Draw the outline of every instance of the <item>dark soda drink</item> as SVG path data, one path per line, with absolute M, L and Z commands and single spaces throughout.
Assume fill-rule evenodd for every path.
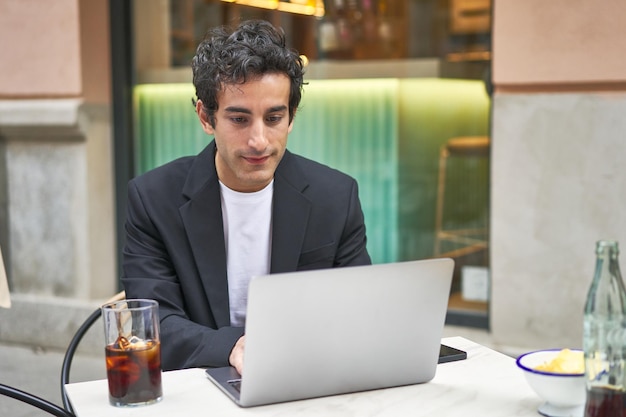
M 161 372 L 160 341 L 143 341 L 139 343 L 134 343 L 125 345 L 120 344 L 105 346 L 107 375 L 109 388 L 109 397 L 111 404 L 118 406 L 147 404 L 159 401 L 162 397 Z
M 626 392 L 605 387 L 594 387 L 587 390 L 587 396 L 584 417 L 626 417 Z

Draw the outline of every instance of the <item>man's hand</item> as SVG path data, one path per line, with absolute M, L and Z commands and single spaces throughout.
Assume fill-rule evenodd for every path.
M 243 356 L 245 341 L 245 335 L 240 337 L 234 346 L 231 352 L 229 357 L 229 361 L 230 365 L 234 367 L 241 376 L 243 373 Z

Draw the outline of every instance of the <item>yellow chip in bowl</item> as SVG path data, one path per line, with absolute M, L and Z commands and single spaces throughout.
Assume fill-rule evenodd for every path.
M 584 353 L 581 351 L 573 351 L 569 349 L 562 349 L 555 358 L 550 361 L 535 367 L 536 370 L 545 372 L 569 374 L 577 374 L 584 373 Z

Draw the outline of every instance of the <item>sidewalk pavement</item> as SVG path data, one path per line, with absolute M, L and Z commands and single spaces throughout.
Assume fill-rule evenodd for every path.
M 30 346 L 6 344 L 0 343 L 0 383 L 25 391 L 61 406 L 62 406 L 60 383 L 61 369 L 65 352 L 58 350 L 48 350 Z M 75 356 L 72 362 L 70 377 L 71 382 L 78 382 L 106 378 L 104 351 L 101 356 L 79 352 Z M 13 417 L 50 417 L 50 414 L 22 402 L 0 395 L 0 416 Z

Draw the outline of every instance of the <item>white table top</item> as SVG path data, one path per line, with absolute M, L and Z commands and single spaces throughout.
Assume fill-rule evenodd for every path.
M 232 416 L 347 417 L 435 416 L 439 417 L 456 416 L 470 417 L 539 416 L 537 409 L 543 402 L 529 387 L 521 370 L 517 368 L 514 359 L 461 337 L 443 338 L 442 343 L 467 351 L 468 360 L 439 364 L 435 378 L 428 383 L 320 398 L 249 408 L 241 408 L 236 405 L 205 377 L 203 368 L 163 372 L 163 398 L 161 402 L 149 406 L 130 408 L 117 408 L 109 405 L 107 381 L 103 380 L 69 384 L 66 389 L 78 417 L 104 417 L 133 416 L 137 417 L 208 416 L 228 417 Z

